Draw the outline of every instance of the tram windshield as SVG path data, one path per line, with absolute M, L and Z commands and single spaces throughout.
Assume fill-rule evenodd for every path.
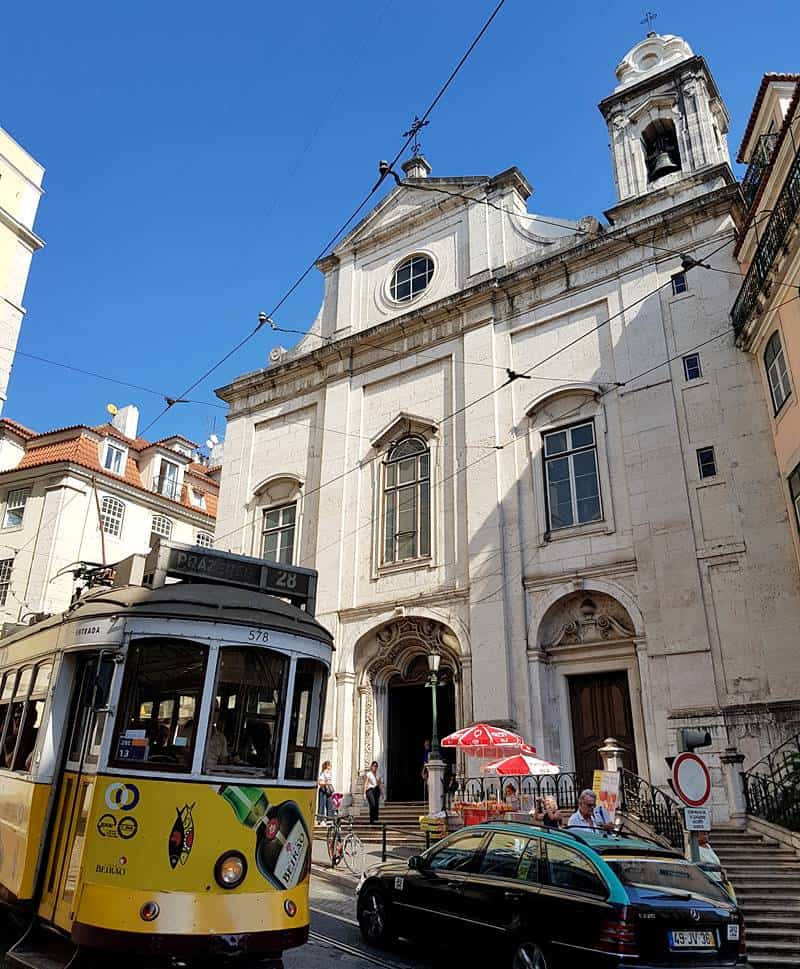
M 263 648 L 227 646 L 220 650 L 213 709 L 207 738 L 204 769 L 210 773 L 254 773 L 277 776 L 282 723 L 289 668 L 289 657 Z
M 112 762 L 119 766 L 188 772 L 191 768 L 196 733 L 195 726 L 204 684 L 207 650 L 205 646 L 190 642 L 165 638 L 140 640 L 131 644 L 119 717 L 112 746 Z

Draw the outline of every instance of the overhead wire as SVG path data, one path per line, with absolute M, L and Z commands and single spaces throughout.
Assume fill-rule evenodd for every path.
M 374 196 L 387 177 L 389 171 L 397 162 L 415 138 L 420 127 L 424 125 L 504 5 L 507 0 L 499 0 L 492 12 L 420 118 L 415 120 L 415 124 L 407 134 L 400 148 L 388 165 L 388 170 L 381 165 L 378 180 L 329 239 L 320 252 L 306 267 L 283 294 L 262 320 L 232 348 L 184 390 L 178 399 L 188 396 L 201 383 L 247 343 L 260 331 L 269 318 L 273 317 L 299 287 L 334 243 L 344 234 L 370 199 Z M 169 404 L 147 425 L 142 433 L 146 433 L 173 405 Z

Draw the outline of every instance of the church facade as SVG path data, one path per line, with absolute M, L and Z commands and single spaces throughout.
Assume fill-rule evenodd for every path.
M 318 266 L 326 279 L 321 313 L 298 345 L 217 392 L 230 406 L 215 544 L 319 569 L 318 617 L 334 632 L 336 651 L 326 710 L 322 757 L 332 759 L 337 788 L 357 792 L 364 767 L 378 759 L 390 800 L 420 799 L 422 746 L 432 730 L 426 656 L 439 652 L 443 684 L 438 690 L 440 734 L 479 719 L 510 725 L 566 770 L 592 771 L 604 737 L 614 736 L 625 749 L 626 767 L 661 785 L 681 727 L 706 726 L 713 736 L 712 764 L 726 747 L 737 746 L 752 764 L 797 725 L 800 713 L 798 573 L 759 376 L 751 359 L 736 348 L 727 315 L 738 291 L 733 246 L 742 203 L 726 149 L 727 113 L 707 64 L 681 38 L 649 34 L 618 65 L 616 89 L 599 106 L 608 128 L 618 202 L 605 216 L 572 221 L 529 213 L 530 184 L 517 167 L 492 177 L 433 177 L 425 158 L 410 158 L 392 190 Z M 715 784 L 718 818 L 727 813 L 722 784 Z

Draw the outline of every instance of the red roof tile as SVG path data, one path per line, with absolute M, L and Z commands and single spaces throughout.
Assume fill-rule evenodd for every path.
M 37 432 L 22 425 L 8 418 L 0 418 L 0 427 L 5 425 L 13 432 L 26 439 L 32 438 L 37 436 Z

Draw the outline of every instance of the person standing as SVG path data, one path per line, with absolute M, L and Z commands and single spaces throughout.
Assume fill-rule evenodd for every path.
M 599 830 L 613 830 L 613 824 L 604 808 L 596 803 L 596 795 L 592 789 L 586 789 L 581 792 L 578 802 L 578 810 L 571 815 L 568 821 L 568 827 L 578 827 Z
M 547 795 L 540 799 L 537 809 L 530 812 L 535 822 L 540 824 L 546 828 L 553 829 L 561 827 L 561 818 L 556 798 L 550 795 Z
M 378 761 L 373 761 L 366 772 L 364 784 L 364 795 L 368 803 L 369 809 L 369 820 L 370 824 L 374 824 L 378 822 L 379 806 L 382 784 L 378 771 Z
M 322 763 L 318 777 L 318 797 L 317 814 L 320 819 L 327 820 L 333 816 L 332 796 L 334 793 L 334 788 L 332 778 L 332 766 L 330 761 L 326 761 Z

